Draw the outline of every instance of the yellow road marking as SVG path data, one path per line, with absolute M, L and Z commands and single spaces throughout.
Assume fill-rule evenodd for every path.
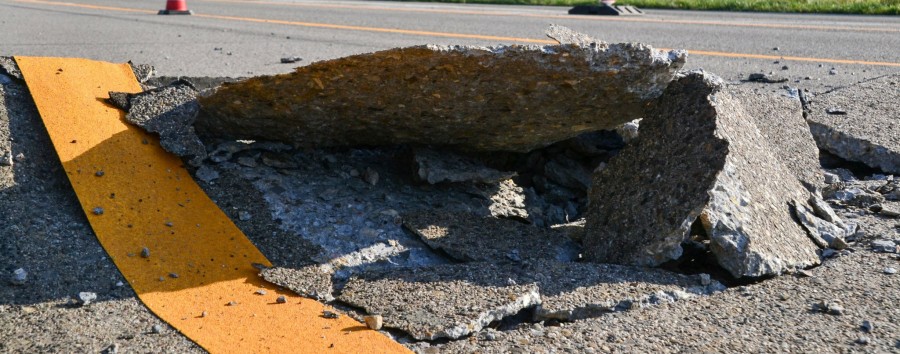
M 381 6 L 363 5 L 308 4 L 265 1 L 223 0 L 199 0 L 207 2 L 256 4 L 319 8 L 366 10 L 393 12 L 452 14 L 488 16 L 498 16 L 578 20 L 647 23 L 677 24 L 693 25 L 760 28 L 789 29 L 799 29 L 835 31 L 882 32 L 900 32 L 900 28 L 857 27 L 839 26 L 802 25 L 766 23 L 750 23 L 715 21 L 693 20 L 672 20 L 648 18 L 636 18 L 601 16 L 583 16 L 536 14 L 505 12 L 489 10 L 475 11 L 463 10 L 402 8 Z
M 345 316 L 335 319 L 321 317 L 325 306 L 317 302 L 279 291 L 259 278 L 252 263 L 271 264 L 194 182 L 178 158 L 162 150 L 157 139 L 124 122 L 124 113 L 104 103 L 109 91 L 139 92 L 140 88 L 128 65 L 66 58 L 15 57 L 69 179 L 99 241 L 141 300 L 151 311 L 208 351 L 218 353 L 385 353 L 409 352 L 403 346 Z M 279 294 L 289 299 L 284 305 L 275 303 Z M 149 249 L 149 257 L 142 257 L 143 248 Z M 265 295 L 256 294 L 258 289 L 268 289 Z
M 556 44 L 556 42 L 548 39 L 540 39 L 500 36 L 412 30 L 359 26 L 343 25 L 257 18 L 206 14 L 195 14 L 194 17 L 271 24 L 356 31 L 437 37 L 497 41 L 542 44 Z M 752 59 L 768 59 L 825 63 L 834 64 L 846 64 L 876 66 L 900 67 L 900 62 L 886 62 L 849 59 L 818 58 L 812 57 L 782 56 L 765 55 L 744 53 L 737 53 L 688 49 L 689 54 L 705 56 Z M 157 13 L 155 11 L 70 3 L 40 0 L 11 0 L 18 2 L 76 7 L 94 9 L 149 13 Z

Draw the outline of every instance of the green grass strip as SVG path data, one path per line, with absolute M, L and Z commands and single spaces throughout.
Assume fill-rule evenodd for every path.
M 628 5 L 644 8 L 700 10 L 748 11 L 759 12 L 808 13 L 855 14 L 882 15 L 900 15 L 900 0 L 618 0 L 615 5 Z M 585 0 L 414 0 L 424 2 L 496 4 L 533 5 L 565 6 L 584 5 L 593 5 L 598 3 L 597 1 Z M 399 1 L 412 1 L 410 0 L 395 0 Z

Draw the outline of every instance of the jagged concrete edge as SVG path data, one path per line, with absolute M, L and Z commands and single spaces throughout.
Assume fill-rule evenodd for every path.
M 900 152 L 893 151 L 881 145 L 873 143 L 867 139 L 854 137 L 843 132 L 830 128 L 823 124 L 807 119 L 807 123 L 812 133 L 819 148 L 826 150 L 847 160 L 861 162 L 871 167 L 877 168 L 888 173 L 900 174 Z M 835 146 L 848 144 L 848 142 L 853 142 L 867 148 L 863 149 L 866 153 L 858 155 L 843 155 Z M 877 162 L 878 160 L 897 161 L 896 165 L 885 165 Z M 872 157 L 878 155 L 886 156 L 886 159 L 877 159 Z
M 505 305 L 482 312 L 478 318 L 467 324 L 463 324 L 444 330 L 432 335 L 428 340 L 434 340 L 442 338 L 458 339 L 469 334 L 476 333 L 492 322 L 517 314 L 521 310 L 537 306 L 541 304 L 541 298 L 538 287 L 532 283 L 531 289 L 527 292 L 521 295 L 512 302 Z
M 0 74 L 5 74 L 21 82 L 25 80 L 15 61 L 14 57 L 8 56 L 0 56 Z

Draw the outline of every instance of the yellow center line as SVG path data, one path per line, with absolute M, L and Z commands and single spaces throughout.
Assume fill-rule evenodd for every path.
M 556 44 L 556 42 L 548 39 L 541 39 L 471 34 L 412 30 L 319 23 L 269 19 L 207 14 L 196 14 L 192 17 L 224 20 L 317 28 L 409 35 L 464 39 L 541 44 Z M 900 62 L 888 62 L 844 59 L 765 55 L 745 53 L 738 53 L 688 49 L 689 54 L 694 55 L 717 57 L 753 59 L 766 59 L 826 63 L 833 64 L 844 64 L 895 67 L 900 67 Z M 103 6 L 41 0 L 11 0 L 17 2 L 64 6 L 92 9 L 156 14 L 156 11 L 138 9 Z
M 584 16 L 537 14 L 506 12 L 487 10 L 476 11 L 427 8 L 402 8 L 382 6 L 360 5 L 314 4 L 292 3 L 265 1 L 230 0 L 198 0 L 206 2 L 256 4 L 331 9 L 371 10 L 377 11 L 423 13 L 472 15 L 483 16 L 499 16 L 556 19 L 623 22 L 672 24 L 737 27 L 785 29 L 799 29 L 833 31 L 873 32 L 887 32 L 900 33 L 900 28 L 860 27 L 809 25 L 796 25 L 788 24 L 732 22 L 696 20 L 673 20 L 646 18 L 613 17 L 607 16 Z

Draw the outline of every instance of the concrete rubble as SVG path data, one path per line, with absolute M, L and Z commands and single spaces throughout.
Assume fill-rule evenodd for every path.
M 735 277 L 755 277 L 778 274 L 818 264 L 817 246 L 797 221 L 789 204 L 806 205 L 810 194 L 780 157 L 801 145 L 790 141 L 770 142 L 776 134 L 786 140 L 798 139 L 803 133 L 775 133 L 757 126 L 771 124 L 748 112 L 737 98 L 726 90 L 720 79 L 707 73 L 693 71 L 672 82 L 660 99 L 657 111 L 650 113 L 641 123 L 641 139 L 627 147 L 595 176 L 587 218 L 585 241 L 586 256 L 593 261 L 655 266 L 680 257 L 683 251 L 681 244 L 686 241 L 708 239 L 709 247 L 721 266 Z M 691 234 L 694 221 L 701 222 L 704 235 Z M 802 129 L 798 126 L 783 124 L 782 129 Z
M 424 211 L 416 213 L 402 214 L 404 226 L 420 237 L 430 247 L 441 250 L 458 261 L 466 262 L 481 261 L 517 261 L 543 258 L 561 261 L 576 261 L 580 250 L 576 244 L 567 238 L 565 232 L 532 226 L 516 221 L 493 218 L 476 217 L 469 213 L 434 211 Z
M 900 74 L 876 78 L 810 98 L 807 108 L 807 121 L 811 131 L 819 147 L 847 160 L 860 162 L 887 173 L 900 174 L 900 118 L 896 113 L 896 105 L 900 100 Z
M 238 83 L 224 85 L 215 92 L 199 98 L 204 113 L 197 120 L 197 130 L 213 136 L 234 139 L 263 139 L 278 140 L 308 147 L 393 145 L 400 144 L 451 146 L 469 150 L 527 152 L 592 130 L 611 129 L 644 115 L 647 107 L 663 90 L 687 57 L 684 51 L 659 51 L 643 44 L 590 42 L 579 44 L 479 47 L 429 45 L 394 49 L 313 63 L 289 74 L 251 78 Z

